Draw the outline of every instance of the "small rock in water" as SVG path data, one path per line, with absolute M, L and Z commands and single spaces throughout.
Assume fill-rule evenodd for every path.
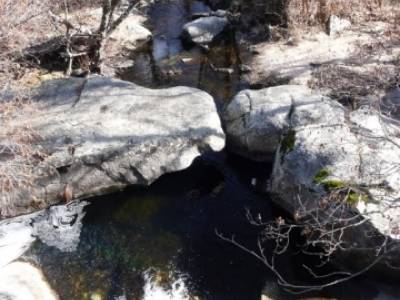
M 183 37 L 197 44 L 204 45 L 211 43 L 226 27 L 229 23 L 227 18 L 223 17 L 211 16 L 209 17 L 203 17 L 195 20 L 186 24 L 183 28 Z

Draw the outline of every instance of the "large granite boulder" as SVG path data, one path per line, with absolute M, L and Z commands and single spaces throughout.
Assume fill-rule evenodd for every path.
M 133 184 L 148 185 L 163 174 L 187 168 L 195 158 L 207 151 L 218 151 L 224 149 L 225 139 L 213 99 L 210 95 L 195 88 L 182 87 L 154 90 L 123 81 L 100 77 L 50 81 L 38 92 L 36 105 L 37 109 L 29 116 L 13 119 L 15 126 L 28 126 L 37 136 L 35 147 L 40 150 L 40 155 L 36 155 L 35 165 L 32 169 L 31 183 L 1 194 L 1 213 L 2 217 L 22 214 L 46 207 L 57 202 L 109 193 Z
M 333 124 L 329 118 L 320 123 L 311 123 L 301 126 L 292 126 L 290 135 L 284 136 L 277 152 L 273 171 L 268 189 L 275 197 L 276 203 L 285 209 L 298 221 L 308 223 L 311 218 L 318 218 L 310 228 L 319 232 L 329 232 L 330 228 L 336 228 L 322 246 L 326 246 L 327 253 L 333 250 L 334 262 L 349 270 L 358 271 L 373 265 L 380 275 L 392 277 L 400 276 L 398 271 L 400 248 L 400 208 L 398 204 L 400 197 L 400 128 L 390 120 L 369 109 L 362 109 L 338 117 L 339 122 Z
M 254 160 L 265 161 L 269 161 L 273 160 L 283 135 L 289 132 L 294 123 L 298 124 L 306 122 L 319 122 L 322 117 L 339 122 L 343 120 L 343 117 L 339 118 L 342 114 L 342 108 L 338 105 L 331 105 L 330 99 L 322 95 L 312 93 L 310 89 L 304 86 L 296 85 L 284 85 L 258 90 L 244 90 L 237 94 L 229 104 L 226 109 L 223 116 L 226 128 L 227 137 L 231 150 L 241 155 Z
M 400 137 L 400 128 L 390 120 L 366 108 L 352 112 L 338 113 L 334 123 L 328 115 L 322 115 L 321 121 L 306 121 L 308 117 L 301 113 L 297 114 L 295 109 L 296 118 L 303 120 L 300 124 L 294 121 L 289 135 L 283 136 L 275 157 L 274 168 L 269 188 L 271 192 L 279 196 L 281 206 L 294 214 L 298 208 L 298 197 L 306 204 L 317 204 L 320 198 L 336 189 L 347 188 L 352 189 L 352 195 L 349 199 L 361 214 L 368 218 L 373 226 L 382 234 L 386 235 L 393 239 L 400 239 L 400 209 L 396 204 L 400 196 Z M 320 108 L 314 106 L 314 112 Z
M 400 128 L 398 122 L 383 115 L 369 107 L 362 107 L 355 111 L 349 111 L 337 102 L 301 86 L 279 86 L 255 91 L 248 90 L 240 92 L 228 106 L 224 116 L 229 146 L 238 153 L 255 160 L 268 160 L 274 155 L 273 170 L 267 189 L 276 203 L 293 216 L 294 220 L 300 224 L 309 224 L 307 230 L 312 232 L 312 238 L 319 237 L 322 232 L 329 232 L 331 227 L 335 229 L 329 239 L 325 239 L 326 244 L 314 244 L 333 248 L 325 249 L 334 256 L 336 262 L 352 270 L 360 270 L 372 263 L 386 274 L 399 274 L 395 267 L 399 265 L 400 240 L 400 208 L 398 204 L 400 197 Z M 384 254 L 383 258 L 375 261 Z

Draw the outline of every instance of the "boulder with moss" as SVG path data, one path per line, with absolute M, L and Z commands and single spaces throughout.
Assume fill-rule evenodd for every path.
M 298 223 L 306 220 L 317 210 L 321 210 L 321 216 L 325 213 L 321 207 L 340 205 L 340 216 L 335 215 L 330 224 L 329 213 L 323 221 L 333 228 L 338 225 L 333 223 L 341 219 L 357 220 L 361 224 L 352 226 L 344 233 L 341 249 L 346 255 L 338 255 L 340 261 L 347 267 L 358 270 L 364 267 L 376 259 L 376 250 L 385 243 L 387 256 L 376 265 L 386 272 L 389 265 L 397 266 L 400 246 L 400 208 L 398 204 L 400 197 L 400 129 L 397 122 L 368 107 L 363 107 L 354 111 L 350 111 L 334 100 L 313 91 L 303 86 L 286 85 L 259 90 L 246 90 L 239 93 L 227 107 L 224 118 L 229 148 L 235 152 L 254 160 L 269 161 L 273 156 L 273 171 L 267 188 L 277 205 L 286 210 Z M 351 259 L 355 254 L 359 259 Z
M 322 116 L 322 122 L 306 123 L 299 126 L 293 125 L 289 148 L 283 138 L 276 154 L 273 172 L 268 189 L 275 195 L 277 203 L 296 218 L 320 209 L 326 205 L 331 205 L 331 201 L 338 201 L 336 207 L 340 207 L 340 217 L 331 218 L 333 227 L 339 219 L 344 220 L 353 218 L 354 222 L 348 221 L 348 227 L 341 238 L 343 243 L 336 260 L 347 268 L 359 270 L 376 260 L 377 256 L 388 253 L 374 266 L 386 274 L 399 274 L 394 267 L 399 264 L 400 220 L 400 207 L 398 203 L 400 196 L 400 128 L 391 120 L 366 107 L 349 113 L 342 108 L 342 113 L 337 115 L 334 123 L 330 117 Z M 304 120 L 300 113 L 297 117 Z

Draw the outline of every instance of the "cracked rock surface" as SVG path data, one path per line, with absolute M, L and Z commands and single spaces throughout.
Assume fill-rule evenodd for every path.
M 103 77 L 77 78 L 57 80 L 46 83 L 37 93 L 39 113 L 33 114 L 29 122 L 31 127 L 40 138 L 37 142 L 45 154 L 34 170 L 34 183 L 29 187 L 21 188 L 2 195 L 3 199 L 2 216 L 8 217 L 31 212 L 65 200 L 80 199 L 112 192 L 133 184 L 148 185 L 163 174 L 187 168 L 195 158 L 207 151 L 221 151 L 225 144 L 225 138 L 213 99 L 209 94 L 194 88 L 182 87 L 153 90 L 130 83 Z
M 312 95 L 312 91 L 308 87 L 297 85 L 284 85 L 258 90 L 244 90 L 236 95 L 227 107 L 224 113 L 223 118 L 225 122 L 227 138 L 232 150 L 239 154 L 254 160 L 267 161 L 273 159 L 280 142 L 282 134 L 286 133 L 289 129 L 291 125 L 291 116 L 295 105 L 302 111 L 304 115 L 309 114 L 307 117 L 310 121 L 317 118 L 318 111 L 312 110 L 308 110 L 309 106 L 317 102 L 322 103 L 326 97 L 318 95 Z M 294 117 L 293 120 L 299 122 L 298 118 Z

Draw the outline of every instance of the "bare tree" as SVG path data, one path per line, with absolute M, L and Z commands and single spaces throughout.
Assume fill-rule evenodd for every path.
M 264 222 L 259 214 L 256 218 L 247 210 L 247 218 L 252 225 L 263 228 L 257 241 L 255 250 L 248 248 L 236 240 L 235 236 L 228 237 L 217 231 L 216 234 L 223 240 L 229 242 L 255 257 L 277 276 L 278 283 L 285 290 L 294 294 L 300 294 L 319 290 L 345 282 L 363 274 L 384 260 L 392 253 L 399 250 L 399 245 L 393 242 L 388 237 L 384 237 L 376 232 L 368 231 L 368 218 L 358 213 L 356 209 L 352 209 L 350 200 L 354 200 L 355 193 L 361 197 L 366 196 L 365 192 L 353 187 L 343 187 L 336 190 L 321 199 L 314 208 L 307 208 L 298 196 L 298 209 L 293 220 L 286 219 L 279 217 L 273 222 Z M 363 244 L 363 251 L 370 253 L 373 259 L 355 271 L 338 271 L 321 273 L 321 268 L 330 262 L 337 255 L 346 251 L 356 249 L 348 240 L 348 236 L 355 232 L 365 232 L 366 238 L 373 241 L 366 248 Z M 290 281 L 285 277 L 284 272 L 277 267 L 277 260 L 289 250 L 295 239 L 296 241 L 296 249 L 305 255 L 319 258 L 319 264 L 311 266 L 306 264 L 301 265 L 317 283 L 313 284 L 298 284 Z M 299 233 L 305 241 L 299 244 Z M 388 264 L 394 270 L 400 267 Z M 272 250 L 266 249 L 272 243 Z
M 66 71 L 67 75 L 71 75 L 73 63 L 75 58 L 85 56 L 89 59 L 90 69 L 91 72 L 101 73 L 102 67 L 102 60 L 104 56 L 104 46 L 108 38 L 129 15 L 140 2 L 137 0 L 130 0 L 126 2 L 122 0 L 102 0 L 102 17 L 98 29 L 94 32 L 82 31 L 80 24 L 73 24 L 70 18 L 68 0 L 64 0 L 64 17 L 59 16 L 50 11 L 49 14 L 52 18 L 54 22 L 65 27 L 65 34 L 63 38 L 63 43 L 65 47 L 65 53 L 62 54 L 68 59 L 68 65 Z

